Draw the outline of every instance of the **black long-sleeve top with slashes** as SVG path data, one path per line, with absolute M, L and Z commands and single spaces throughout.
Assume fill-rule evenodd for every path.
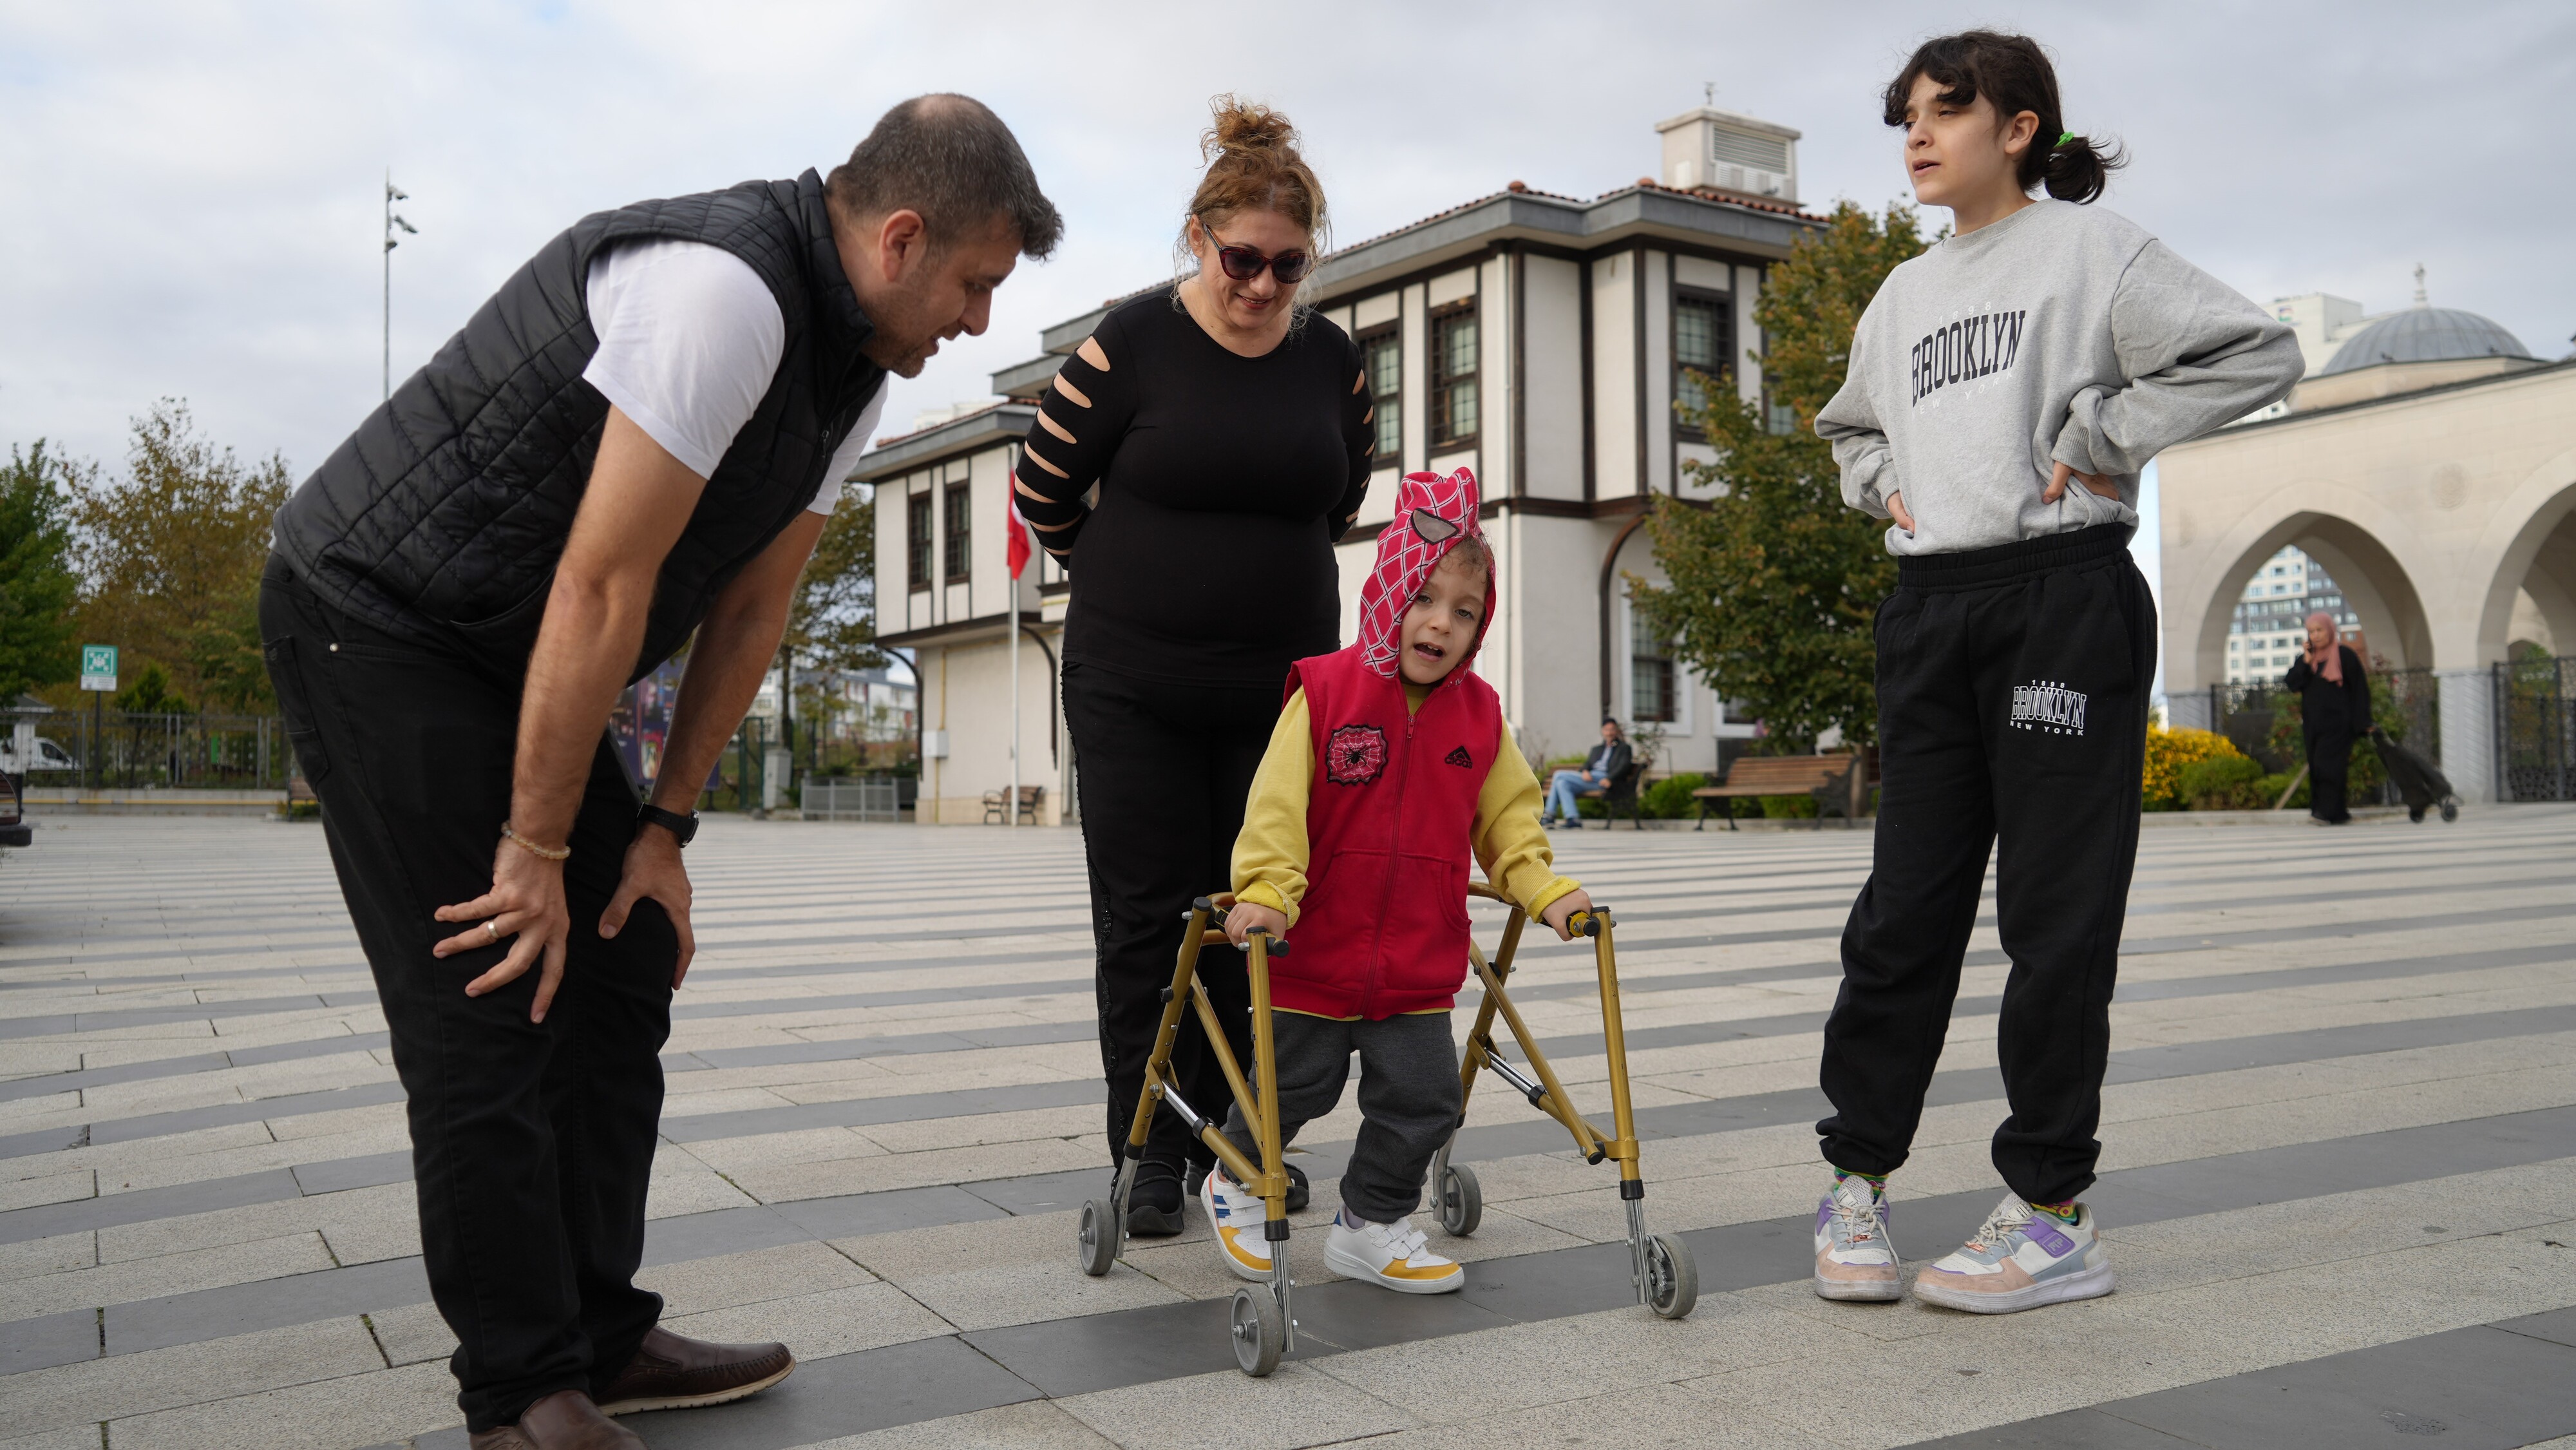
M 1338 648 L 1340 609 L 1334 545 L 1356 518 L 1369 476 L 1375 429 L 1356 347 L 1344 331 L 1319 315 L 1307 315 L 1271 353 L 1247 358 L 1218 345 L 1181 306 L 1171 289 L 1158 289 L 1112 309 L 1059 372 L 1026 439 L 1016 478 L 1016 503 L 1040 543 L 1072 572 L 1063 657 L 1112 672 L 1156 681 L 1280 685 L 1290 662 Z

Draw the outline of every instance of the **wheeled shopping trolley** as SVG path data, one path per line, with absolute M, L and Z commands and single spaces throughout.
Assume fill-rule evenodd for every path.
M 1093 1277 L 1106 1274 L 1123 1248 L 1129 1198 L 1158 1102 L 1176 1112 L 1231 1175 L 1263 1201 L 1271 1268 L 1268 1282 L 1236 1290 L 1228 1323 L 1237 1364 L 1249 1376 L 1267 1376 L 1294 1345 L 1285 1154 L 1278 1119 L 1264 1108 L 1277 1098 L 1276 1060 L 1270 1005 L 1269 958 L 1288 952 L 1288 944 L 1255 931 L 1247 942 L 1254 1071 L 1248 1082 L 1213 1007 L 1195 985 L 1200 950 L 1227 942 L 1221 928 L 1230 895 L 1194 902 L 1112 1197 L 1086 1203 L 1079 1220 L 1078 1251 L 1082 1270 Z M 1679 1319 L 1691 1313 L 1698 1295 L 1696 1268 L 1687 1245 L 1674 1234 L 1648 1234 L 1617 986 L 1611 915 L 1601 908 L 1575 914 L 1570 927 L 1593 943 L 1604 1023 L 1614 1131 L 1606 1133 L 1577 1111 L 1505 990 L 1528 915 L 1496 890 L 1472 885 L 1471 893 L 1511 907 L 1499 949 L 1490 963 L 1471 939 L 1470 964 L 1485 993 L 1461 1062 L 1462 1116 L 1479 1072 L 1489 1070 L 1566 1128 L 1589 1163 L 1616 1162 L 1626 1214 L 1633 1282 L 1641 1304 L 1663 1318 Z M 1221 1131 L 1222 1113 L 1207 1117 L 1181 1098 L 1169 1079 L 1171 1056 L 1185 1010 L 1197 1012 L 1208 1044 L 1258 1142 L 1260 1163 L 1249 1161 Z M 1433 1160 L 1427 1196 L 1446 1232 L 1462 1238 L 1475 1232 L 1482 1215 L 1481 1188 L 1471 1167 L 1453 1159 L 1455 1133 Z M 1512 1066 L 1492 1036 L 1498 1015 L 1528 1062 L 1526 1070 Z

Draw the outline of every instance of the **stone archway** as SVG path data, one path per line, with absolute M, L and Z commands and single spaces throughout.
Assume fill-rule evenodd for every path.
M 2258 528 L 2248 524 L 2231 531 L 2227 552 L 2208 551 L 2227 563 L 2199 575 L 2191 599 L 2166 599 L 2168 648 L 2189 659 L 2169 659 L 2167 667 L 2178 723 L 2185 723 L 2184 694 L 2223 681 L 2231 620 L 2247 580 L 2284 545 L 2295 545 L 2321 562 L 2358 617 L 2373 650 L 2401 669 L 2432 665 L 2434 636 L 2427 610 L 2406 566 L 2372 529 L 2341 515 L 2310 508 L 2287 513 Z
M 2576 652 L 2576 450 L 2567 451 L 2528 475 L 2498 508 L 2471 554 L 2471 573 L 2461 586 L 2479 591 L 2474 611 L 2460 610 L 2461 624 L 2473 624 L 2475 639 L 2458 641 L 2453 648 L 2469 659 L 2488 665 L 2506 658 L 2510 620 L 2519 594 L 2527 593 L 2546 621 L 2558 653 Z

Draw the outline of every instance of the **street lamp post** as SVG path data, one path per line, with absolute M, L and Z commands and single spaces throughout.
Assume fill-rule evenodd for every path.
M 392 184 L 388 168 L 384 188 L 383 290 L 383 396 L 389 400 L 390 394 L 390 255 L 399 243 L 395 234 L 397 229 L 404 233 L 417 235 L 417 229 L 392 209 L 396 201 L 408 199 L 408 195 Z

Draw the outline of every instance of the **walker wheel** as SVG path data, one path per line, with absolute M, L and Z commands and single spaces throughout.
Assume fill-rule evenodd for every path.
M 1473 1169 L 1463 1164 L 1452 1163 L 1446 1167 L 1440 1181 L 1437 1200 L 1441 1225 L 1450 1236 L 1463 1238 L 1471 1236 L 1480 1225 L 1483 1205 L 1479 1180 Z
M 2459 803 L 2456 798 L 2446 796 L 2440 805 L 2440 812 L 2443 820 L 2447 823 L 2456 821 L 2459 813 Z
M 1107 1274 L 1121 1246 L 1118 1221 L 1112 1204 L 1106 1200 L 1095 1199 L 1085 1203 L 1080 1216 L 1077 1238 L 1078 1263 L 1086 1276 L 1099 1277 Z
M 1242 1373 L 1257 1378 L 1270 1376 L 1279 1364 L 1285 1339 L 1285 1321 L 1275 1298 L 1267 1289 L 1249 1287 L 1238 1289 L 1231 1302 L 1230 1329 L 1235 1357 Z
M 1657 1316 L 1676 1320 L 1685 1318 L 1694 1310 L 1699 1293 L 1698 1276 L 1694 1259 L 1687 1245 L 1676 1235 L 1658 1234 L 1648 1240 L 1646 1256 L 1648 1279 L 1646 1298 L 1648 1305 Z

